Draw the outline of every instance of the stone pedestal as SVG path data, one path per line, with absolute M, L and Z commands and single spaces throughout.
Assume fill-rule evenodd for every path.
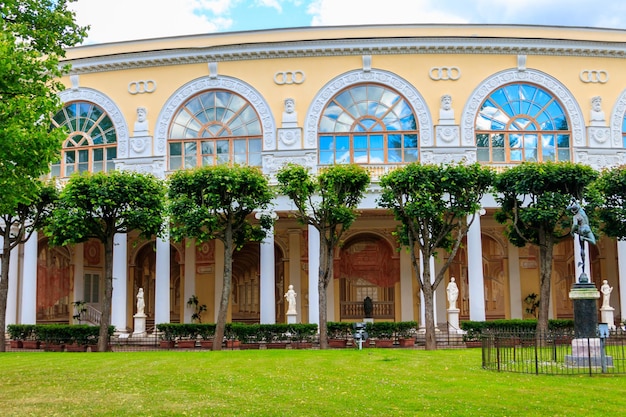
M 597 335 L 597 301 L 600 297 L 600 293 L 593 283 L 584 282 L 582 275 L 579 283 L 574 284 L 569 294 L 570 299 L 573 301 L 574 311 L 574 323 L 575 337 L 580 338 L 595 338 Z
M 286 314 L 287 318 L 287 324 L 296 324 L 297 322 L 297 313 L 288 313 Z
M 608 324 L 609 330 L 616 330 L 615 322 L 614 317 L 614 308 L 609 306 L 604 306 L 600 308 L 601 316 L 601 322 L 604 323 Z
M 451 308 L 447 310 L 448 318 L 448 332 L 451 334 L 460 334 L 464 332 L 460 329 L 459 318 L 460 309 L 453 309 Z
M 374 323 L 374 319 L 372 318 L 364 318 L 362 321 L 365 323 Z
M 144 314 L 136 314 L 132 317 L 134 317 L 134 331 L 132 335 L 132 337 L 145 337 L 147 336 L 146 329 L 146 317 L 148 317 Z
M 613 358 L 610 356 L 603 356 L 602 352 L 601 339 L 596 337 L 592 338 L 579 338 L 572 340 L 572 355 L 566 355 L 565 361 L 568 366 L 583 367 L 590 367 L 613 366 Z M 605 364 L 601 363 L 604 357 Z

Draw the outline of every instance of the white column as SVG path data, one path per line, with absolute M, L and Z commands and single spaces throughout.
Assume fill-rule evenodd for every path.
M 619 283 L 619 312 L 616 313 L 624 320 L 626 315 L 626 241 L 618 241 L 617 244 L 618 271 Z
M 156 268 L 155 303 L 155 325 L 161 323 L 170 323 L 170 255 L 169 232 L 166 232 L 164 238 L 157 238 L 156 245 Z
M 38 236 L 38 232 L 33 232 L 32 236 L 24 245 L 24 261 L 22 283 L 20 322 L 22 324 L 36 324 L 37 288 L 37 258 Z
M 415 305 L 413 299 L 414 290 L 413 283 L 413 271 L 410 253 L 403 248 L 400 252 L 400 287 L 401 317 L 401 321 L 412 321 L 415 319 L 414 312 Z
M 183 300 L 185 304 L 184 315 L 184 323 L 191 323 L 191 317 L 194 312 L 192 308 L 187 308 L 186 304 L 190 297 L 195 294 L 195 270 L 196 248 L 196 241 L 192 240 L 191 242 L 186 242 L 185 251 L 184 278 L 184 296 Z M 199 297 L 200 305 L 207 303 Z
M 115 326 L 116 332 L 123 333 L 127 333 L 127 301 L 128 297 L 127 260 L 127 233 L 119 233 L 114 236 L 113 261 L 113 290 L 112 297 L 111 324 Z
M 296 305 L 297 317 L 301 319 L 297 321 L 302 321 L 302 299 L 301 270 L 300 247 L 301 229 L 289 229 L 289 284 L 294 286 L 293 288 L 297 295 L 296 298 L 297 300 Z
M 314 323 L 319 325 L 319 294 L 318 287 L 320 258 L 320 235 L 318 230 L 309 224 L 308 229 L 308 256 L 309 260 L 308 265 L 309 291 L 309 323 Z
M 523 311 L 521 289 L 520 269 L 519 252 L 519 248 L 509 243 L 508 248 L 508 266 L 510 294 L 510 300 L 511 318 L 518 319 L 523 319 Z
M 12 250 L 9 268 L 8 284 L 9 284 L 7 299 L 7 304 L 5 320 L 6 325 L 13 324 L 17 324 L 18 294 L 18 287 L 19 283 L 18 276 L 19 246 Z M 3 238 L 0 237 L 0 249 L 2 246 Z
M 483 321 L 486 319 L 485 308 L 484 282 L 483 269 L 483 262 L 481 236 L 481 226 L 480 217 L 481 213 L 476 213 L 474 220 L 469 229 L 467 236 L 468 258 L 468 275 L 470 311 L 470 320 L 477 321 Z
M 275 262 L 274 239 L 274 228 L 272 227 L 267 233 L 260 245 L 260 323 L 265 324 L 274 324 L 276 320 L 275 280 Z

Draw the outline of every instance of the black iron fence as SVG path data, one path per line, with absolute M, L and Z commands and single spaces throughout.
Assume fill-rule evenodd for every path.
M 576 338 L 573 332 L 568 330 L 552 331 L 542 334 L 534 332 L 510 331 L 487 331 L 482 334 L 482 360 L 483 368 L 501 372 L 509 372 L 533 374 L 556 374 L 560 375 L 579 374 L 626 374 L 626 332 L 621 328 L 609 331 L 606 335 L 590 338 Z

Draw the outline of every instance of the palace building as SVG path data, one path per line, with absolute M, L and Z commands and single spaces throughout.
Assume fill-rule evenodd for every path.
M 390 213 L 378 207 L 379 178 L 388 171 L 411 162 L 438 163 L 476 161 L 499 169 L 526 161 L 569 161 L 587 164 L 598 170 L 626 163 L 626 31 L 564 27 L 483 25 L 383 25 L 379 26 L 313 27 L 199 35 L 82 46 L 70 49 L 64 62 L 73 66 L 60 97 L 65 106 L 52 120 L 69 131 L 59 161 L 51 167 L 51 175 L 63 182 L 75 171 L 135 170 L 166 179 L 173 170 L 224 163 L 258 165 L 274 185 L 277 171 L 286 163 L 302 164 L 315 172 L 331 164 L 360 163 L 371 172 L 372 183 L 360 208 L 360 215 L 335 253 L 335 275 L 328 291 L 328 319 L 332 321 L 362 321 L 364 297 L 373 299 L 375 320 L 422 321 L 423 311 L 409 256 L 391 235 L 397 225 Z M 132 332 L 137 290 L 144 288 L 148 327 L 165 322 L 190 322 L 193 312 L 186 303 L 194 295 L 208 307 L 202 322 L 216 321 L 223 271 L 222 242 L 216 241 L 196 246 L 194 242 L 144 241 L 132 233 L 115 237 L 112 322 L 119 332 Z M 272 209 L 277 216 L 274 232 L 261 243 L 249 244 L 235 254 L 230 322 L 286 322 L 285 294 L 290 284 L 297 293 L 297 321 L 318 322 L 317 283 L 319 237 L 315 229 L 301 225 L 292 217 L 289 198 L 278 196 Z M 482 208 L 435 299 L 437 324 L 446 328 L 446 285 L 454 276 L 459 289 L 460 320 L 483 320 L 532 317 L 528 296 L 539 292 L 539 255 L 537 247 L 517 248 L 508 242 L 493 215 L 496 208 L 494 196 L 485 195 Z M 7 323 L 71 322 L 76 301 L 87 304 L 89 322 L 98 323 L 103 293 L 104 253 L 98 240 L 69 247 L 51 247 L 41 233 L 32 237 L 11 260 Z M 589 251 L 590 278 L 598 287 L 605 278 L 615 290 L 610 301 L 618 321 L 626 304 L 626 243 L 603 237 Z M 555 247 L 550 317 L 573 318 L 573 305 L 567 294 L 578 276 L 574 238 Z M 438 268 L 448 255 L 444 254 L 427 261 Z

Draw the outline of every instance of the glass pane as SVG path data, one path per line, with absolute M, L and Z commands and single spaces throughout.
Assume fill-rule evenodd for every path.
M 493 161 L 496 162 L 504 162 L 505 160 L 505 153 L 504 149 L 500 148 L 494 148 L 492 153 L 493 155 Z
M 170 170 L 176 170 L 181 168 L 182 161 L 182 157 L 180 156 L 170 156 L 169 160 L 169 164 Z
M 110 148 L 106 148 L 107 160 L 110 160 L 116 158 L 116 152 L 117 148 L 115 147 L 108 147 Z
M 349 136 L 337 136 L 336 139 L 336 149 L 337 151 L 344 150 L 348 150 L 350 146 Z
M 330 165 L 334 163 L 334 154 L 331 150 L 331 152 L 327 151 L 320 151 L 320 157 L 319 155 L 320 160 L 320 164 L 325 165 Z
M 248 145 L 249 153 L 261 153 L 262 149 L 262 143 L 261 139 L 251 139 L 248 141 Z
M 234 153 L 237 154 L 243 154 L 247 153 L 247 141 L 245 140 L 235 140 L 234 143 Z
M 170 155 L 182 155 L 182 144 L 179 142 L 169 143 Z
M 201 153 L 204 155 L 210 155 L 214 153 L 214 143 L 211 141 L 204 141 L 206 142 L 201 142 L 201 149 L 202 149 Z
M 370 138 L 370 148 L 375 149 L 379 149 L 383 148 L 383 136 L 381 135 L 371 135 Z
M 196 153 L 197 147 L 197 143 L 195 142 L 185 142 L 184 145 L 184 150 L 185 156 L 191 155 L 195 155 Z
M 358 149 L 367 149 L 368 146 L 367 141 L 367 136 L 354 136 L 354 146 L 355 150 Z
M 333 143 L 333 137 L 331 136 L 320 136 L 320 150 L 329 150 L 334 148 Z
M 478 148 L 477 151 L 477 157 L 478 161 L 484 162 L 488 162 L 490 160 L 489 155 L 489 149 L 487 148 Z
M 558 135 L 557 138 L 558 141 L 557 146 L 560 148 L 565 147 L 569 147 L 570 145 L 570 136 L 568 135 Z
M 78 151 L 78 159 L 79 163 L 82 163 L 89 162 L 89 151 L 87 150 L 82 150 Z
M 402 150 L 400 149 L 389 149 L 388 152 L 388 162 L 393 163 L 398 163 L 402 162 Z
M 261 166 L 262 164 L 262 158 L 260 154 L 249 154 L 248 157 L 248 164 L 252 166 Z
M 535 162 L 537 161 L 537 149 L 529 148 L 525 150 L 525 159 L 526 161 Z
M 404 162 L 407 163 L 414 162 L 418 160 L 418 153 L 417 149 L 413 149 L 411 150 L 405 150 L 404 155 Z
M 570 149 L 559 149 L 558 152 L 558 161 L 569 161 L 571 160 Z
M 418 135 L 414 134 L 408 134 L 404 136 L 404 147 L 407 148 L 417 148 L 418 146 Z
M 384 155 L 383 150 L 373 150 L 375 151 L 370 151 L 370 153 L 369 162 L 373 164 L 380 164 L 384 163 Z
M 520 149 L 516 150 L 512 150 L 511 153 L 511 161 L 518 162 L 522 161 L 522 150 Z M 495 150 L 494 151 L 495 153 Z
M 97 148 L 93 149 L 93 160 L 96 161 L 102 161 L 104 158 L 104 152 L 103 148 Z
M 185 156 L 184 159 L 184 167 L 187 168 L 192 168 L 196 166 L 197 162 L 197 160 L 195 156 Z
M 100 162 L 94 162 L 92 165 L 92 172 L 99 172 L 103 171 L 104 167 L 104 162 L 102 161 L 98 161 Z
M 205 166 L 212 166 L 214 162 L 214 157 L 212 156 L 203 156 L 202 159 L 202 165 Z
M 388 148 L 394 149 L 397 148 L 401 148 L 402 144 L 402 136 L 400 135 L 388 135 Z
M 355 151 L 354 154 L 354 162 L 357 163 L 368 163 L 369 161 L 368 162 L 367 152 L 365 151 Z

